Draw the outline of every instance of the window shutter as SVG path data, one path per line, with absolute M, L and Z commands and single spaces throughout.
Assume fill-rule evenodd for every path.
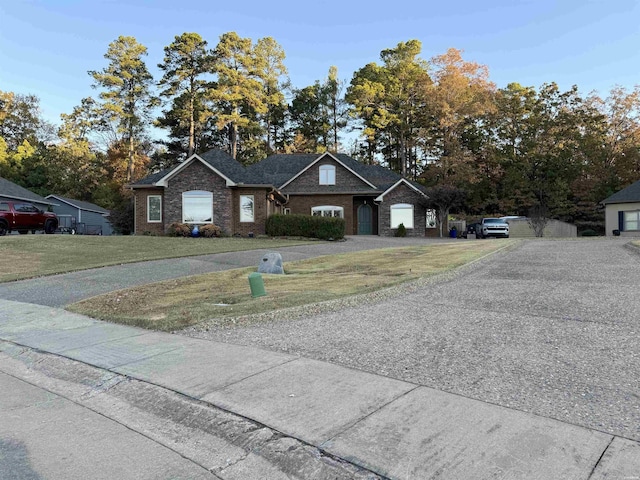
M 620 231 L 624 231 L 624 212 L 622 211 L 618 211 L 618 230 Z

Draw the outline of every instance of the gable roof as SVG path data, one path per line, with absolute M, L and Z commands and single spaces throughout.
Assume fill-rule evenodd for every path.
M 374 190 L 378 191 L 384 190 L 398 181 L 402 177 L 389 169 L 378 165 L 365 165 L 345 154 L 278 154 L 272 155 L 257 163 L 249 166 L 247 170 L 252 183 L 267 183 L 282 188 L 299 176 L 327 155 L 342 165 Z
M 422 196 L 427 197 L 426 193 L 418 186 L 407 180 L 407 179 L 402 178 L 387 189 L 373 201 L 383 201 L 385 195 L 393 190 L 401 184 L 405 184 L 412 189 Z
M 314 165 L 319 162 L 323 159 L 327 157 L 339 163 L 349 171 L 372 188 L 377 188 L 373 184 L 364 178 L 352 168 L 340 159 L 338 157 L 341 155 L 333 155 L 327 152 L 316 156 L 312 161 L 308 163 L 306 167 L 299 171 L 292 177 L 285 181 L 286 182 L 278 187 L 282 189 L 299 177 Z
M 140 180 L 129 186 L 132 188 L 148 186 L 158 186 L 165 187 L 167 181 L 189 165 L 195 161 L 199 161 L 208 168 L 225 180 L 228 186 L 234 186 L 238 183 L 243 183 L 243 180 L 246 175 L 246 169 L 238 162 L 222 150 L 214 149 L 202 154 L 195 154 L 190 157 L 176 166 L 164 170 L 147 176 Z
M 75 208 L 82 210 L 89 211 L 102 214 L 103 215 L 108 215 L 111 213 L 109 211 L 99 206 L 89 202 L 77 200 L 57 195 L 51 194 L 46 197 L 47 199 L 51 198 L 67 204 Z
M 23 201 L 32 202 L 49 205 L 56 205 L 56 203 L 50 201 L 39 195 L 4 178 L 0 177 L 0 196 L 9 199 L 15 199 Z
M 280 189 L 284 187 L 324 158 L 330 158 L 340 164 L 363 182 L 374 193 L 385 193 L 391 188 L 396 186 L 403 177 L 399 174 L 379 165 L 366 165 L 359 162 L 348 155 L 328 153 L 318 154 L 274 154 L 254 164 L 244 167 L 225 152 L 218 149 L 214 149 L 202 154 L 195 154 L 177 166 L 150 175 L 129 186 L 133 188 L 139 188 L 147 186 L 155 186 L 164 187 L 169 179 L 194 161 L 200 161 L 227 181 L 227 186 L 254 185 L 271 186 Z M 424 194 L 424 188 L 417 183 L 405 180 L 409 186 L 420 193 Z
M 610 196 L 601 202 L 602 204 L 627 203 L 636 202 L 640 202 L 640 180 L 619 191 Z

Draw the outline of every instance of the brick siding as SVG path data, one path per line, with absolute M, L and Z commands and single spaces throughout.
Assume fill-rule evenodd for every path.
M 163 188 L 146 188 L 144 189 L 137 189 L 134 191 L 135 203 L 135 225 L 134 234 L 139 235 L 145 234 L 147 232 L 158 235 L 164 233 L 164 212 L 164 200 L 162 207 L 162 222 L 158 223 L 151 223 L 147 222 L 147 197 L 150 195 L 163 195 Z
M 412 237 L 425 236 L 426 218 L 426 209 L 419 204 L 422 197 L 416 192 L 405 184 L 400 184 L 393 190 L 385 195 L 383 201 L 379 206 L 379 235 L 384 236 L 393 236 L 397 229 L 390 229 L 391 219 L 391 206 L 400 203 L 409 203 L 414 205 L 414 229 L 407 229 L 407 235 Z
M 327 205 L 343 207 L 346 226 L 345 232 L 348 235 L 354 234 L 353 195 L 340 195 L 334 194 L 332 195 L 311 195 L 307 196 L 303 195 L 292 195 L 286 207 L 291 209 L 291 214 L 298 214 L 311 215 L 311 208 L 314 207 Z
M 175 222 L 182 223 L 182 192 L 198 190 L 213 192 L 213 223 L 221 227 L 228 234 L 233 233 L 233 197 L 232 192 L 226 185 L 226 181 L 199 161 L 195 159 L 192 164 L 183 169 L 173 177 L 169 179 L 164 198 L 165 226 Z
M 371 187 L 339 163 L 329 157 L 325 157 L 315 164 L 283 189 L 283 193 L 310 193 L 327 194 L 345 192 L 359 192 L 370 191 Z M 336 185 L 319 185 L 319 168 L 323 165 L 334 165 L 336 168 Z
M 241 188 L 233 191 L 233 221 L 234 219 L 233 233 L 245 236 L 252 232 L 254 235 L 265 234 L 265 227 L 267 217 L 276 211 L 275 205 L 266 198 L 270 189 L 262 188 Z M 254 195 L 254 222 L 240 222 L 240 195 Z

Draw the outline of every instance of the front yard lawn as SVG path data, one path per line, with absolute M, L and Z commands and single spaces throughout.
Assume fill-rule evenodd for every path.
M 444 272 L 516 243 L 513 239 L 481 242 L 463 242 L 367 251 L 320 257 L 302 261 L 284 263 L 286 275 L 263 275 L 267 297 L 251 298 L 247 277 L 255 268 L 237 269 L 171 280 L 106 294 L 71 305 L 69 310 L 104 320 L 158 330 L 173 331 L 203 322 L 231 325 L 248 316 L 365 293 Z
M 309 243 L 309 240 L 298 240 L 263 238 L 185 238 L 142 236 L 95 236 L 63 235 L 12 235 L 0 238 L 0 256 L 3 260 L 0 272 L 0 282 L 15 280 L 133 262 L 257 249 L 265 249 Z

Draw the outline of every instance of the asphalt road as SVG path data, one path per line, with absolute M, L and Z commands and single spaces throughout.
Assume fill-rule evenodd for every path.
M 530 241 L 463 271 L 455 278 L 426 285 L 414 292 L 336 312 L 297 318 L 282 317 L 264 324 L 226 328 L 210 326 L 208 331 L 190 332 L 190 335 L 244 345 L 252 345 L 339 364 L 419 384 L 640 441 L 640 269 L 640 256 L 619 239 L 566 241 L 550 240 Z

